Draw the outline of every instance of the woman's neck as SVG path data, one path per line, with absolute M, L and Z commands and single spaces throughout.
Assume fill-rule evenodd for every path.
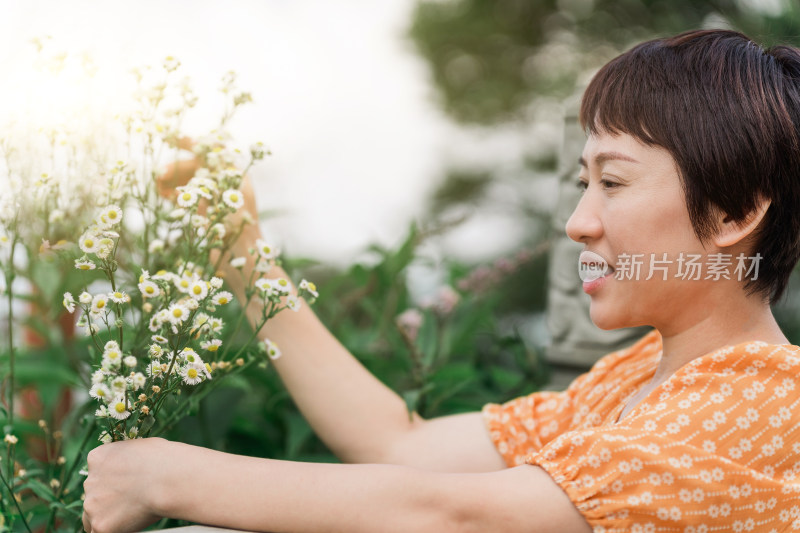
M 784 344 L 788 342 L 776 321 L 768 304 L 753 298 L 744 298 L 738 302 L 731 302 L 727 305 L 713 305 L 714 312 L 708 314 L 690 324 L 672 328 L 667 327 L 657 328 L 661 334 L 663 348 L 662 357 L 655 375 L 653 381 L 662 382 L 683 366 L 693 360 L 724 346 L 734 345 L 749 341 L 761 341 L 771 344 Z

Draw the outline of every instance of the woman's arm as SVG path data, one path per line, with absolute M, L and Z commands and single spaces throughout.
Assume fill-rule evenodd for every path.
M 282 532 L 377 532 L 459 533 L 572 532 L 589 532 L 590 528 L 565 494 L 543 470 L 532 466 L 522 466 L 500 472 L 476 474 L 449 474 L 392 465 L 341 465 L 286 462 L 238 456 L 158 439 L 143 439 L 103 445 L 90 453 L 85 505 L 84 528 L 95 533 L 135 531 L 163 516 L 246 530 Z
M 354 463 L 386 463 L 422 467 L 441 471 L 468 472 L 492 471 L 504 468 L 505 464 L 489 437 L 479 412 L 425 421 L 415 413 L 410 421 L 405 400 L 365 369 L 326 328 L 308 306 L 304 305 L 299 312 L 284 311 L 268 322 L 258 336 L 277 342 L 283 355 L 273 363 L 295 402 L 316 433 L 342 461 Z M 241 302 L 245 300 L 238 273 L 230 273 L 227 277 Z M 247 311 L 251 324 L 256 324 L 261 314 L 259 302 L 252 302 Z M 280 269 L 273 268 L 268 277 L 286 277 Z M 244 270 L 252 268 L 252 260 Z
M 274 365 L 297 405 L 314 430 L 332 451 L 344 462 L 401 464 L 444 471 L 463 472 L 494 471 L 506 466 L 490 440 L 479 412 L 425 421 L 415 413 L 410 421 L 404 400 L 364 368 L 326 328 L 306 304 L 298 313 L 286 310 L 268 322 L 258 336 L 275 341 L 283 354 Z M 222 262 L 226 280 L 241 303 L 245 301 L 243 280 L 250 280 L 254 261 L 248 252 L 262 236 L 257 224 L 247 224 L 231 251 L 232 256 L 247 257 L 247 262 L 241 273 L 230 266 L 227 260 Z M 170 166 L 158 182 L 161 196 L 170 197 L 176 186 L 186 183 L 198 168 L 198 162 L 189 160 Z M 250 180 L 246 177 L 241 188 L 245 198 L 244 211 L 257 221 L 255 195 Z M 261 316 L 260 304 L 254 300 L 246 310 L 251 324 L 257 324 Z M 280 268 L 274 267 L 267 277 L 288 277 Z

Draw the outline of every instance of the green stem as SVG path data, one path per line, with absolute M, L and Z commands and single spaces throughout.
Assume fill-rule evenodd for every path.
M 26 529 L 29 533 L 33 533 L 16 498 L 14 492 L 13 487 L 9 485 L 6 476 L 3 475 L 1 470 L 0 472 L 0 479 L 10 494 L 12 502 L 14 503 Z
M 167 418 L 165 422 L 153 436 L 159 436 L 168 430 L 185 415 L 184 411 L 191 407 L 188 401 L 183 404 L 185 405 L 180 406 Z M 219 386 L 221 379 L 219 379 L 205 386 L 204 386 L 202 391 L 192 396 L 196 396 L 198 402 Z M 241 372 L 245 370 L 255 363 L 256 359 L 252 359 L 246 362 L 243 366 L 238 368 L 237 372 Z
M 6 270 L 7 300 L 8 307 L 7 328 L 8 333 L 7 337 L 9 356 L 9 400 L 8 423 L 9 431 L 13 433 L 14 415 L 15 371 L 15 358 L 13 336 L 13 323 L 14 319 L 13 306 L 13 283 L 15 275 L 14 272 L 14 255 L 18 238 L 16 234 L 11 243 L 11 247 L 9 257 L 9 264 Z M 9 472 L 8 477 L 13 478 L 13 454 L 9 454 Z
M 64 490 L 74 474 L 76 468 L 81 462 L 80 460 L 83 454 L 83 451 L 90 438 L 94 433 L 98 421 L 94 418 L 80 445 L 72 464 L 65 477 L 62 478 L 62 482 L 56 495 L 56 499 L 60 499 L 63 495 Z M 51 531 L 51 528 L 54 524 L 56 516 L 56 508 L 53 508 L 50 515 L 45 531 Z

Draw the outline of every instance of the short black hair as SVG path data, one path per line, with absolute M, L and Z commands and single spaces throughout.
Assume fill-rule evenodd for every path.
M 600 132 L 629 134 L 646 144 L 659 146 L 669 151 L 677 163 L 690 217 L 695 233 L 701 241 L 707 240 L 716 229 L 713 207 L 720 209 L 735 221 L 741 222 L 756 209 L 759 199 L 770 199 L 771 204 L 755 234 L 752 254 L 761 253 L 758 279 L 748 279 L 744 289 L 750 294 L 758 293 L 771 303 L 777 302 L 785 291 L 791 273 L 800 256 L 800 50 L 790 46 L 763 48 L 741 33 L 727 30 L 698 30 L 642 43 L 609 62 L 595 75 L 583 96 L 580 114 L 581 124 L 590 135 Z

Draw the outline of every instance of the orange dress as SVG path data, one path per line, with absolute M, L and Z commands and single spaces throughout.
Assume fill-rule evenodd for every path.
M 604 356 L 589 372 L 576 379 L 565 392 L 539 392 L 502 404 L 488 404 L 482 409 L 491 438 L 509 466 L 528 464 L 542 467 L 557 482 L 596 532 L 675 532 L 752 531 L 757 532 L 800 531 L 800 348 L 792 345 L 772 345 L 756 341 L 722 348 L 687 363 L 617 423 L 626 401 L 652 379 L 662 352 L 661 335 L 654 330 L 629 348 Z

